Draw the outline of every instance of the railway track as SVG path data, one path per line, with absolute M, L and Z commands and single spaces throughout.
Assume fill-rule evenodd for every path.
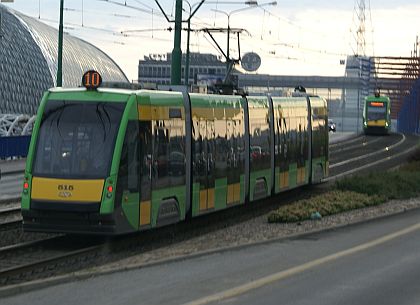
M 16 205 L 10 207 L 0 208 L 0 230 L 6 228 L 20 226 L 22 221 L 20 205 Z
M 12 172 L 2 172 L 0 180 L 0 205 L 12 201 L 16 201 L 20 200 L 22 189 L 22 184 L 24 173 L 23 171 L 14 171 Z
M 102 242 L 95 241 L 66 236 L 57 236 L 41 240 L 16 244 L 11 246 L 7 246 L 0 248 L 0 283 L 3 285 L 8 284 L 8 285 L 21 282 L 23 278 L 31 278 L 31 275 L 43 273 L 45 278 L 52 270 L 62 267 L 70 263 L 73 264 L 78 261 L 85 260 L 95 255 L 102 246 Z
M 323 181 L 331 181 L 351 174 L 377 170 L 386 170 L 394 167 L 402 162 L 417 148 L 419 137 L 412 135 L 392 134 L 389 136 L 379 137 L 365 136 L 361 136 L 353 140 L 354 145 L 349 145 L 349 143 L 343 142 L 330 149 L 330 176 Z
M 183 222 L 154 230 L 108 239 L 76 235 L 61 235 L 27 243 L 21 243 L 0 248 L 0 287 L 16 284 L 38 279 L 46 278 L 105 264 L 135 255 L 164 247 L 176 243 L 180 243 L 190 239 L 219 229 L 238 222 L 238 211 L 246 211 L 252 208 L 238 206 L 220 213 L 209 214 L 192 220 L 188 222 Z M 245 213 L 241 215 L 250 218 L 255 217 Z
M 239 206 L 217 213 L 207 215 L 184 223 L 109 240 L 88 238 L 77 236 L 56 236 L 37 241 L 0 248 L 0 285 L 8 285 L 80 270 L 84 268 L 99 265 L 155 249 L 164 247 L 171 244 L 184 241 L 235 224 L 249 220 L 266 213 L 279 205 L 279 198 L 271 198 L 262 205 Z M 377 137 L 361 136 L 339 143 L 330 146 L 330 171 L 331 177 L 325 181 L 330 181 L 351 173 L 392 167 L 406 157 L 415 148 L 419 137 L 394 134 L 388 137 Z M 306 194 L 300 190 L 293 190 L 281 195 L 282 204 L 289 203 Z M 309 189 L 314 192 L 314 187 Z

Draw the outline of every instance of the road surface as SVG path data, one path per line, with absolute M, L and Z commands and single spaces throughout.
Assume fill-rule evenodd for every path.
M 410 212 L 357 225 L 350 226 L 331 231 L 322 232 L 223 252 L 134 270 L 105 275 L 81 281 L 63 284 L 7 298 L 1 300 L 1 305 L 18 304 L 99 304 L 103 305 L 120 304 L 248 304 L 356 304 L 360 305 L 391 304 L 417 304 L 420 300 L 420 290 L 417 285 L 420 274 L 420 210 L 415 210 Z

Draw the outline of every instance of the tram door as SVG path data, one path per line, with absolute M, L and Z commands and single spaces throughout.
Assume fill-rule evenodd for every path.
M 206 210 L 213 209 L 215 204 L 215 177 L 214 173 L 215 163 L 215 126 L 214 121 L 200 120 L 199 123 L 199 132 L 201 141 L 200 154 L 199 170 L 200 180 L 200 211 L 204 211 Z
M 139 227 L 149 226 L 151 222 L 151 190 L 152 168 L 152 152 L 151 121 L 143 121 L 139 120 L 139 143 L 140 177 L 140 204 Z

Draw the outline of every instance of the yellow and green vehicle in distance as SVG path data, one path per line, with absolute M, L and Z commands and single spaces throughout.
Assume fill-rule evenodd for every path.
M 113 235 L 145 230 L 181 221 L 234 206 L 253 202 L 306 184 L 319 182 L 328 175 L 328 119 L 325 99 L 314 96 L 288 97 L 251 97 L 193 94 L 170 91 L 126 90 L 99 88 L 86 88 L 68 89 L 54 88 L 45 93 L 41 102 L 33 132 L 25 171 L 22 198 L 23 227 L 25 231 L 81 233 Z
M 380 96 L 378 93 L 373 96 L 367 96 L 365 100 L 363 115 L 363 129 L 365 134 L 389 134 L 391 127 L 391 108 L 390 101 L 389 97 L 385 96 Z

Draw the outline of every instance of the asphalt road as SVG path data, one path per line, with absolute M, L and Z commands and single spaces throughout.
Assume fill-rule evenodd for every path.
M 420 290 L 417 285 L 420 275 L 420 209 L 395 216 L 349 227 L 258 245 L 223 252 L 134 270 L 95 277 L 87 280 L 59 285 L 0 300 L 2 305 L 15 304 L 99 304 L 103 305 L 118 304 L 239 304 L 356 304 L 360 305 L 391 304 L 418 304 L 420 300 Z

